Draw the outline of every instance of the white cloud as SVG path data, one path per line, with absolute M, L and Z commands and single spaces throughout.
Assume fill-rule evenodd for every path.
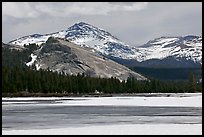
M 31 18 L 39 16 L 39 13 L 29 4 L 25 2 L 3 2 L 2 5 L 2 15 L 4 15 L 5 17 L 5 15 L 18 18 L 24 18 L 28 17 Z
M 147 7 L 148 3 L 146 2 L 135 2 L 130 4 L 129 5 L 127 1 L 126 3 L 124 2 L 120 2 L 119 6 L 118 4 L 116 8 L 117 10 L 128 11 L 137 11 L 142 10 Z
M 2 38 L 3 42 L 7 42 L 16 38 L 35 33 L 43 34 L 50 33 L 64 29 L 72 25 L 77 22 L 82 21 L 86 22 L 95 26 L 106 30 L 115 36 L 128 44 L 136 45 L 134 43 L 143 44 L 152 39 L 162 36 L 182 36 L 190 34 L 197 35 L 202 35 L 202 2 L 148 2 L 150 3 L 141 2 L 68 2 L 2 2 Z
M 62 17 L 70 16 L 83 15 L 106 15 L 110 13 L 110 12 L 119 11 L 138 11 L 143 9 L 147 6 L 148 2 L 139 2 L 127 3 L 123 2 L 118 3 L 100 2 L 33 2 L 35 3 L 29 2 L 3 2 L 3 7 L 2 11 L 3 15 L 12 16 L 12 17 L 21 18 L 33 18 L 44 15 Z

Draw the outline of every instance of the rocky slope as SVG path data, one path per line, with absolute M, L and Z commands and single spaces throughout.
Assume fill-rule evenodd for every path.
M 66 40 L 60 39 L 58 39 L 50 37 L 47 42 L 43 44 L 41 48 L 37 50 L 31 55 L 32 59 L 30 62 L 27 62 L 27 66 L 34 66 L 38 69 L 49 69 L 49 70 L 67 74 L 75 75 L 84 73 L 86 75 L 93 77 L 97 77 L 108 78 L 115 77 L 121 80 L 127 80 L 128 77 L 134 77 L 139 80 L 146 80 L 146 78 L 139 74 L 132 71 L 126 67 L 119 64 L 102 56 L 95 53 L 91 52 L 89 48 L 82 47 L 78 46 L 75 44 Z

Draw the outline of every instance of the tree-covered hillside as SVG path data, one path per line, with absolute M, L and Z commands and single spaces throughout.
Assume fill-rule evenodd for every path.
M 23 46 L 25 47 L 25 49 L 19 50 L 13 49 L 8 45 L 6 45 L 2 43 L 3 44 L 2 47 L 2 65 L 3 67 L 6 66 L 12 67 L 17 66 L 26 67 L 26 63 L 30 61 L 31 61 L 31 57 L 30 56 L 32 52 L 38 48 L 39 47 L 35 44 L 31 44 Z
M 192 75 L 188 82 L 180 81 L 181 82 L 169 81 L 162 81 L 154 79 L 150 81 L 139 81 L 133 78 L 128 78 L 128 80 L 122 82 L 115 78 L 95 78 L 87 76 L 82 75 L 72 76 L 68 75 L 60 74 L 46 70 L 40 70 L 38 71 L 27 68 L 16 67 L 10 68 L 12 67 L 3 67 L 2 74 L 2 90 L 5 95 L 9 93 L 15 93 L 19 92 L 26 91 L 30 93 L 65 93 L 74 94 L 81 93 L 85 94 L 89 93 L 93 93 L 96 91 L 106 93 L 145 93 L 161 92 L 165 93 L 174 92 L 172 93 L 181 92 L 202 92 L 202 87 L 201 83 L 196 83 L 194 78 Z

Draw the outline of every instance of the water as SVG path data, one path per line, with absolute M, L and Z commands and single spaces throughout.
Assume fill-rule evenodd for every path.
M 146 106 L 78 106 L 56 105 L 51 105 L 56 103 L 58 103 L 52 100 L 38 100 L 37 102 L 27 101 L 29 103 L 25 104 L 25 103 L 21 104 L 20 102 L 27 102 L 25 101 L 19 100 L 14 102 L 20 103 L 4 104 L 2 106 L 2 129 L 6 130 L 10 130 L 14 129 L 16 130 L 21 129 L 46 129 L 53 128 L 74 127 L 94 125 L 100 125 L 123 124 L 177 124 L 202 124 L 202 107 L 164 107 L 156 106 L 158 107 Z M 9 100 L 11 102 L 13 101 Z

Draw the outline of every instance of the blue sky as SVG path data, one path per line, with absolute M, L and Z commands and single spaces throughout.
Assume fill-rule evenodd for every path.
M 65 29 L 80 21 L 86 22 L 92 25 L 106 30 L 116 37 L 128 44 L 133 46 L 137 46 L 145 43 L 152 39 L 163 36 L 174 36 L 197 35 L 202 36 L 202 2 L 83 2 L 13 2 L 2 2 L 2 41 L 6 43 L 14 39 L 27 35 L 38 33 L 42 34 L 54 32 Z

